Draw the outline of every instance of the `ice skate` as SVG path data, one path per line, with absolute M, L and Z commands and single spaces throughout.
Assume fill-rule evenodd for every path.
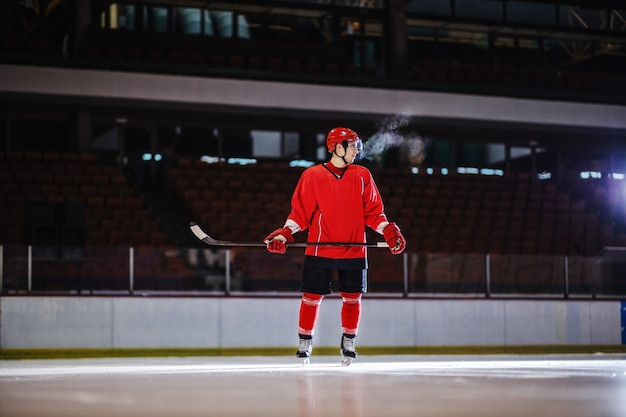
M 342 336 L 340 349 L 341 357 L 342 355 L 341 364 L 343 366 L 349 366 L 353 360 L 357 357 L 357 353 L 354 348 L 354 341 L 355 335 L 349 335 L 345 333 Z
M 296 356 L 301 359 L 303 366 L 309 365 L 310 361 L 310 357 L 312 350 L 312 336 L 308 335 L 299 335 L 299 347 Z

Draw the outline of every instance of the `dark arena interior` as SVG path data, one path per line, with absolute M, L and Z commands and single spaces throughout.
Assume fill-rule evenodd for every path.
M 615 0 L 394 0 L 350 1 L 10 0 L 0 2 L 0 414 L 4 416 L 139 415 L 460 416 L 622 416 L 626 415 L 626 23 L 626 3 Z M 336 286 L 324 302 L 310 366 L 304 368 L 294 356 L 304 250 L 294 246 L 281 256 L 264 250 L 263 238 L 286 222 L 297 181 L 308 167 L 330 161 L 325 138 L 338 125 L 355 130 L 364 144 L 355 163 L 369 168 L 390 221 L 397 223 L 406 239 L 406 250 L 396 257 L 383 247 L 367 248 L 368 284 L 357 346 L 360 355 L 352 366 L 339 368 L 337 314 L 342 301 Z M 203 243 L 189 229 L 193 221 L 221 245 Z M 374 245 L 384 237 L 368 228 L 366 240 Z M 293 235 L 303 247 L 307 232 Z

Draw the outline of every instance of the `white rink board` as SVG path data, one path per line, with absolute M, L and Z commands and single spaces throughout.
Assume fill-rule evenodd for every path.
M 297 342 L 297 322 L 300 299 L 296 297 L 187 297 L 20 297 L 0 297 L 0 349 L 54 348 L 225 348 L 256 347 L 293 347 Z M 363 311 L 358 344 L 362 346 L 430 346 L 578 345 L 621 344 L 621 307 L 619 301 L 577 300 L 503 300 L 395 299 L 369 298 L 365 294 L 362 305 Z M 323 300 L 315 340 L 315 346 L 338 346 L 341 331 L 340 320 L 341 299 L 333 296 Z

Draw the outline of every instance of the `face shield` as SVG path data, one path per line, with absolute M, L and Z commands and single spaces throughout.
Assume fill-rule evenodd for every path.
M 361 139 L 360 141 L 360 137 L 355 140 L 347 141 L 347 144 L 344 144 L 344 147 L 349 148 L 353 150 L 355 150 L 360 153 L 363 149 L 363 145 Z

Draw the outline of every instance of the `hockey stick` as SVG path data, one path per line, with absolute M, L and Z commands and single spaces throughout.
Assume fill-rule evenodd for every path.
M 201 241 L 210 246 L 239 247 L 266 247 L 267 245 L 262 242 L 236 242 L 216 240 L 204 232 L 193 220 L 190 224 L 190 228 L 193 234 Z M 386 242 L 369 243 L 342 242 L 307 242 L 305 243 L 291 243 L 287 246 L 294 247 L 321 246 L 342 246 L 375 247 L 382 247 L 387 248 L 388 246 Z

